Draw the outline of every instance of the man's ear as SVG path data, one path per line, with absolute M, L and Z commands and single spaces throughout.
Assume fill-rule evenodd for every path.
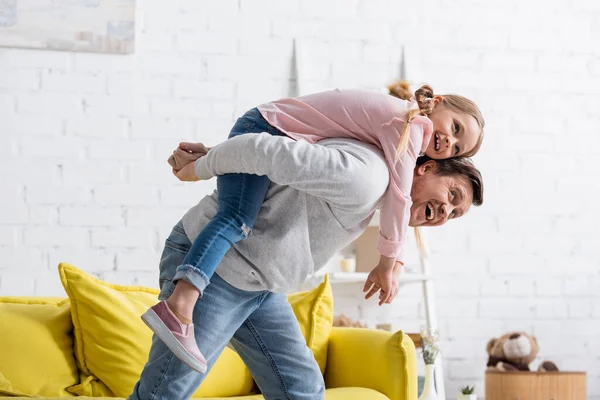
M 434 160 L 429 160 L 417 168 L 416 173 L 417 175 L 422 176 L 431 173 L 435 173 L 437 168 L 436 161 Z

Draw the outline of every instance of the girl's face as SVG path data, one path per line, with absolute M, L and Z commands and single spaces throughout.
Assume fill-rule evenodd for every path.
M 479 125 L 473 116 L 466 114 L 461 114 L 451 110 L 441 104 L 441 98 L 436 97 L 432 100 L 436 102 L 436 106 L 429 117 L 433 123 L 433 134 L 430 142 L 425 152 L 426 155 L 433 159 L 444 159 L 462 156 L 474 149 L 481 133 Z

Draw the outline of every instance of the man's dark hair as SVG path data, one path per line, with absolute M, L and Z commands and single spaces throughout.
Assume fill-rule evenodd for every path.
M 437 167 L 437 173 L 442 176 L 462 175 L 466 177 L 471 183 L 473 191 L 473 203 L 476 207 L 482 205 L 483 201 L 483 192 L 484 190 L 482 176 L 479 170 L 475 166 L 471 159 L 466 157 L 460 157 L 441 160 L 435 160 Z M 417 167 L 432 159 L 426 156 L 422 156 L 417 159 Z

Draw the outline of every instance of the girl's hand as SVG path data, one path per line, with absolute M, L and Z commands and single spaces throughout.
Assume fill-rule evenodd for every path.
M 397 295 L 399 288 L 398 277 L 401 267 L 403 264 L 394 260 L 391 269 L 388 260 L 380 260 L 379 265 L 374 268 L 369 274 L 362 291 L 367 293 L 364 298 L 368 299 L 378 292 L 380 292 L 379 299 L 379 307 L 385 303 L 390 304 Z
M 193 182 L 201 180 L 195 175 L 194 168 L 194 163 L 190 162 L 178 171 L 173 168 L 173 174 L 180 180 L 186 182 Z

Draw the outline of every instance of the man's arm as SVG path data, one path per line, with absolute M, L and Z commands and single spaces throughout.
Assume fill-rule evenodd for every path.
M 365 148 L 353 141 L 338 141 L 330 145 L 316 145 L 301 141 L 296 141 L 286 137 L 272 136 L 266 133 L 241 135 L 230 139 L 209 150 L 208 154 L 195 162 L 194 169 L 196 176 L 201 179 L 208 179 L 215 176 L 231 173 L 245 173 L 268 176 L 270 180 L 280 185 L 286 185 L 320 198 L 336 206 L 349 209 L 360 207 L 370 206 L 381 197 L 388 183 L 389 173 L 381 156 L 374 147 Z

